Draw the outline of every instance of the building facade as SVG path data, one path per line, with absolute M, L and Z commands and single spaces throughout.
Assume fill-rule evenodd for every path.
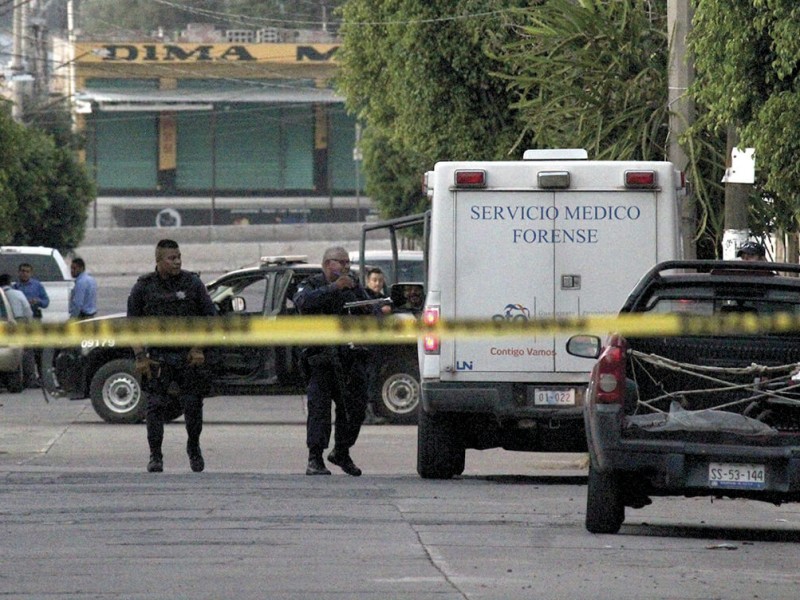
M 335 42 L 269 41 L 264 32 L 205 30 L 180 41 L 108 42 L 78 41 L 71 47 L 77 128 L 85 135 L 85 160 L 98 185 L 98 201 L 89 226 L 155 226 L 289 223 L 363 220 L 372 206 L 362 195 L 356 149 L 358 128 L 354 118 L 346 113 L 343 100 L 332 88 L 338 46 Z

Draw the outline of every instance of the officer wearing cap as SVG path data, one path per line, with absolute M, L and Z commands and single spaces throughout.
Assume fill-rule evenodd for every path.
M 303 350 L 303 361 L 307 382 L 307 402 L 308 410 L 306 443 L 309 453 L 306 475 L 331 475 L 323 459 L 323 453 L 329 445 L 332 430 L 331 403 L 334 403 L 335 417 L 334 446 L 327 460 L 352 476 L 360 476 L 362 472 L 350 457 L 350 450 L 356 441 L 365 418 L 367 402 L 367 348 L 348 345 L 337 347 L 310 347 Z M 349 271 L 350 264 L 349 253 L 339 246 L 326 249 L 322 261 L 322 273 L 311 276 L 301 283 L 293 300 L 302 315 L 342 315 L 348 312 L 344 305 L 349 302 L 368 300 L 367 294 L 356 276 Z M 380 312 L 379 308 L 364 308 L 365 313 L 375 314 Z
M 737 257 L 744 261 L 766 261 L 766 252 L 764 247 L 762 244 L 752 241 L 747 241 L 738 248 Z

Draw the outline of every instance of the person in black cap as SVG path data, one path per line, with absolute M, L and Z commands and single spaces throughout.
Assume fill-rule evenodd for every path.
M 306 444 L 309 452 L 306 475 L 331 475 L 323 459 L 323 453 L 328 447 L 332 431 L 331 403 L 334 403 L 335 417 L 334 446 L 327 459 L 350 476 L 358 477 L 363 473 L 350 457 L 350 450 L 356 442 L 365 418 L 368 401 L 368 378 L 366 366 L 369 362 L 369 348 L 349 344 L 342 346 L 311 346 L 303 350 L 303 368 L 306 374 L 308 415 Z M 300 315 L 339 315 L 348 314 L 345 303 L 369 299 L 357 276 L 351 272 L 349 254 L 344 248 L 337 246 L 326 249 L 322 261 L 322 272 L 308 278 L 301 283 L 293 299 Z M 375 316 L 380 313 L 380 308 L 376 306 L 362 308 Z
M 762 244 L 752 241 L 747 241 L 738 248 L 737 257 L 744 261 L 766 261 L 766 252 L 764 247 Z

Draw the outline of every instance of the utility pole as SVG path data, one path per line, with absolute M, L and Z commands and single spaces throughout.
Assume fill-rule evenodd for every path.
M 12 49 L 12 58 L 10 68 L 11 76 L 12 98 L 12 117 L 16 122 L 21 122 L 23 118 L 24 82 L 23 80 L 25 67 L 23 58 L 24 54 L 24 38 L 25 34 L 24 17 L 24 11 L 27 10 L 28 3 L 24 2 L 14 2 L 12 5 L 13 14 Z
M 43 102 L 48 95 L 50 80 L 49 82 L 48 43 L 49 37 L 43 8 L 39 2 L 32 2 L 32 12 L 29 17 L 26 39 L 30 40 L 30 48 L 26 55 L 29 62 L 29 69 L 33 77 L 32 94 L 37 104 Z
M 668 22 L 668 37 L 670 46 L 668 72 L 669 130 L 668 159 L 682 172 L 686 171 L 689 160 L 679 141 L 681 135 L 690 127 L 694 120 L 694 104 L 688 95 L 688 89 L 694 78 L 693 60 L 688 55 L 686 38 L 691 28 L 692 15 L 691 0 L 668 0 L 667 10 Z M 681 210 L 681 227 L 685 258 L 692 259 L 697 257 L 694 242 L 697 227 L 695 199 L 689 192 L 683 199 Z
M 748 226 L 748 201 L 750 192 L 752 188 L 752 182 L 746 183 L 735 175 L 734 157 L 738 150 L 739 135 L 734 125 L 729 125 L 727 130 L 726 153 L 726 174 L 723 180 L 725 184 L 724 211 L 723 258 L 731 260 L 736 259 L 736 252 L 741 244 L 749 238 L 750 232 Z

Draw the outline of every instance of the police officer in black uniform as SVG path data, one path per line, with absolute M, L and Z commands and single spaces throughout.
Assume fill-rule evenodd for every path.
M 328 461 L 338 466 L 348 475 L 359 476 L 362 472 L 350 457 L 350 449 L 356 442 L 364 419 L 367 402 L 367 348 L 352 346 L 308 347 L 303 352 L 303 362 L 307 377 L 307 445 L 309 453 L 306 475 L 331 475 L 323 460 L 323 452 L 328 447 L 332 431 L 331 402 L 335 403 L 334 449 L 328 454 Z M 356 277 L 349 270 L 350 261 L 348 253 L 343 247 L 332 247 L 325 251 L 322 262 L 323 273 L 310 277 L 301 283 L 293 300 L 299 312 L 304 315 L 346 315 L 345 302 L 368 300 L 368 296 Z M 364 312 L 378 314 L 381 308 L 369 306 Z
M 196 472 L 202 472 L 205 465 L 199 443 L 203 420 L 203 397 L 208 391 L 210 378 L 206 368 L 206 357 L 203 349 L 196 347 L 155 347 L 147 349 L 135 345 L 135 369 L 141 380 L 147 397 L 146 421 L 150 458 L 147 468 L 148 472 L 163 472 L 162 444 L 164 431 L 164 423 L 184 414 L 188 437 L 187 448 L 191 469 Z M 178 244 L 172 240 L 165 239 L 158 242 L 155 253 L 156 261 L 155 271 L 139 278 L 132 289 L 128 299 L 127 313 L 129 317 L 170 317 L 213 316 L 217 311 L 198 275 L 181 269 L 181 255 Z

